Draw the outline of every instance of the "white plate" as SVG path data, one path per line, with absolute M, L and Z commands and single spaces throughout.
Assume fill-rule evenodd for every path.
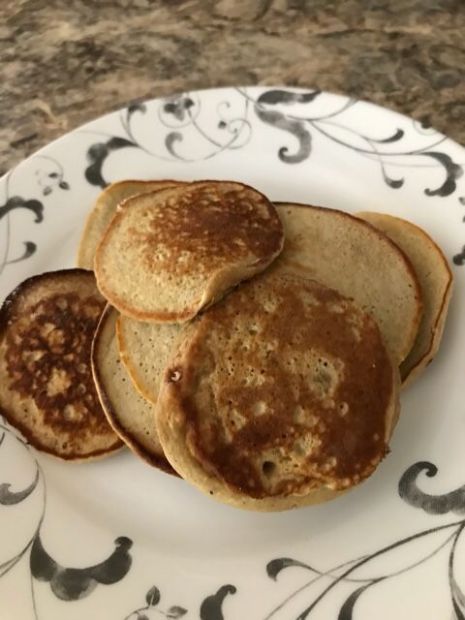
M 136 105 L 97 120 L 69 134 L 27 159 L 0 181 L 0 300 L 25 278 L 39 272 L 72 266 L 84 218 L 101 188 L 108 182 L 124 178 L 233 179 L 248 182 L 277 200 L 309 202 L 348 210 L 377 210 L 406 217 L 424 227 L 442 246 L 454 269 L 456 286 L 442 349 L 424 376 L 402 395 L 402 412 L 389 455 L 369 481 L 330 504 L 278 514 L 253 514 L 217 504 L 188 485 L 149 467 L 127 452 L 93 464 L 63 464 L 32 450 L 4 425 L 0 433 L 0 618 L 51 620 L 177 618 L 209 620 L 289 619 L 388 620 L 465 618 L 465 484 L 465 427 L 463 354 L 465 342 L 464 299 L 465 185 L 464 180 L 465 150 L 447 138 L 400 115 L 363 102 L 316 91 L 262 88 L 206 90 Z

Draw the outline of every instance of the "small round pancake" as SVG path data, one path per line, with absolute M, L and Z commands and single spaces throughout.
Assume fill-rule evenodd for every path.
M 431 237 L 423 230 L 409 221 L 386 214 L 367 212 L 356 214 L 376 227 L 389 236 L 409 257 L 415 269 L 421 286 L 424 308 L 423 316 L 415 342 L 410 352 L 400 367 L 401 376 L 404 387 L 416 379 L 433 359 L 439 349 L 453 288 L 453 276 L 446 258 L 441 250 Z
M 147 323 L 135 320 L 125 316 L 119 315 L 116 325 L 117 338 L 120 358 L 136 389 L 142 396 L 153 404 L 156 404 L 163 373 L 182 332 L 182 326 L 175 323 Z
M 91 370 L 91 344 L 105 301 L 98 292 L 93 273 L 79 269 L 72 269 L 42 274 L 26 280 L 11 293 L 0 310 L 0 413 L 25 436 L 29 443 L 38 449 L 65 460 L 85 460 L 109 454 L 122 447 L 122 443 L 110 426 L 100 405 Z
M 390 357 L 374 319 L 337 292 L 316 282 L 295 276 L 282 276 L 267 272 L 238 288 L 223 300 L 200 315 L 184 330 L 182 342 L 165 371 L 156 409 L 156 420 L 159 436 L 167 457 L 181 476 L 220 501 L 251 510 L 282 510 L 329 500 L 368 477 L 386 454 L 398 413 L 399 374 Z
M 117 206 L 126 199 L 140 193 L 149 192 L 175 186 L 183 182 L 178 181 L 164 180 L 148 181 L 126 180 L 111 184 L 100 193 L 92 209 L 87 218 L 81 237 L 78 249 L 77 266 L 92 271 L 94 259 L 96 249 L 104 233 L 116 212 Z
M 230 288 L 264 270 L 281 251 L 284 239 L 282 226 L 275 208 L 261 193 L 245 185 L 231 182 L 205 181 L 133 197 L 124 202 L 111 222 L 96 252 L 94 266 L 99 288 L 108 301 L 122 313 L 133 318 L 150 322 L 184 322 L 196 315 L 201 309 L 222 297 Z
M 371 313 L 376 320 L 387 345 L 398 364 L 407 356 L 413 345 L 418 331 L 422 315 L 422 302 L 420 285 L 412 264 L 405 254 L 384 234 L 363 220 L 337 210 L 296 204 L 277 203 L 278 211 L 284 226 L 286 240 L 284 250 L 272 268 L 281 273 L 295 273 L 317 280 L 351 298 L 365 311 Z
M 136 391 L 126 370 L 120 359 L 116 336 L 116 323 L 119 313 L 108 305 L 102 315 L 95 335 L 92 347 L 92 370 L 99 398 L 111 426 L 115 432 L 135 454 L 151 465 L 171 474 L 176 474 L 165 457 L 156 431 L 153 405 L 147 401 Z

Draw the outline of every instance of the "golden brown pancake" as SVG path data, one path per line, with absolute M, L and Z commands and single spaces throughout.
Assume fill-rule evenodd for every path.
M 78 266 L 92 271 L 95 252 L 100 241 L 104 233 L 116 212 L 117 206 L 126 199 L 137 194 L 147 192 L 183 184 L 179 181 L 165 180 L 146 181 L 128 180 L 118 182 L 112 183 L 99 194 L 93 208 L 89 214 L 83 231 L 81 237 L 78 250 L 77 263 Z
M 218 300 L 234 285 L 264 270 L 281 251 L 283 244 L 283 229 L 275 208 L 261 193 L 245 185 L 231 182 L 205 181 L 133 197 L 124 202 L 110 224 L 96 252 L 94 266 L 99 288 L 108 301 L 122 313 L 133 318 L 150 322 L 184 322 L 196 315 L 202 308 Z
M 167 458 L 180 475 L 214 498 L 241 508 L 257 510 L 281 510 L 329 500 L 370 476 L 386 453 L 398 412 L 399 376 L 374 319 L 341 294 L 316 282 L 296 276 L 282 276 L 267 272 L 236 289 L 223 300 L 197 317 L 184 331 L 182 342 L 167 367 L 156 407 L 157 430 Z
M 351 298 L 365 311 L 371 313 L 376 320 L 386 343 L 399 364 L 409 353 L 417 335 L 422 313 L 421 291 L 415 271 L 409 259 L 387 236 L 363 220 L 337 210 L 294 204 L 278 203 L 277 208 L 285 229 L 285 246 L 283 252 L 271 268 L 280 273 L 296 273 L 315 279 Z
M 362 212 L 357 215 L 364 219 L 388 235 L 405 253 L 410 259 L 415 269 L 421 286 L 424 310 L 418 333 L 412 349 L 401 365 L 400 369 L 403 386 L 408 385 L 422 373 L 435 356 L 440 345 L 453 287 L 453 276 L 446 258 L 440 248 L 426 232 L 409 221 L 386 214 L 367 212 Z
M 5 301 L 0 311 L 0 413 L 36 448 L 65 460 L 85 460 L 110 454 L 123 445 L 109 425 L 100 404 L 92 377 L 90 353 L 93 336 L 105 303 L 97 289 L 92 272 L 79 269 L 72 269 L 47 273 L 30 278 L 17 287 Z
M 175 323 L 148 323 L 135 320 L 120 314 L 116 323 L 116 329 L 120 358 L 136 389 L 143 397 L 152 403 L 156 403 L 163 373 L 174 348 L 177 344 L 183 327 Z
M 136 391 L 126 370 L 120 359 L 116 337 L 116 321 L 119 313 L 108 305 L 102 315 L 94 339 L 92 349 L 92 369 L 97 390 L 103 408 L 107 416 L 108 421 L 115 432 L 135 454 L 151 465 L 169 473 L 176 474 L 165 457 L 156 431 L 153 405 L 147 401 Z

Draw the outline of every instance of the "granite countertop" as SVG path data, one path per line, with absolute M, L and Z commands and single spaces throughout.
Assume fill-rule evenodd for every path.
M 167 95 L 183 90 L 226 85 L 292 85 L 312 87 L 348 94 L 385 105 L 433 125 L 461 143 L 465 142 L 465 3 L 461 0 L 405 0 L 396 3 L 388 0 L 76 0 L 3 0 L 0 24 L 0 169 L 2 173 L 44 144 L 83 123 L 135 100 Z

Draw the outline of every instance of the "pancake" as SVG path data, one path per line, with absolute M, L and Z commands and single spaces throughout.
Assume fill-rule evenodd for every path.
M 186 327 L 181 344 L 167 366 L 156 407 L 156 420 L 159 436 L 167 458 L 180 475 L 217 500 L 245 509 L 258 510 L 282 510 L 330 500 L 370 476 L 385 455 L 398 413 L 399 376 L 374 319 L 337 292 L 311 280 L 268 272 L 239 287 L 219 303 L 205 311 Z
M 384 338 L 398 364 L 402 362 L 410 351 L 417 335 L 422 315 L 421 289 L 415 271 L 408 257 L 384 234 L 363 220 L 337 210 L 296 204 L 278 203 L 277 207 L 285 230 L 285 248 L 273 267 L 279 273 L 296 273 L 315 279 L 351 298 L 365 311 L 371 313 L 376 320 Z
M 116 328 L 120 358 L 134 386 L 142 397 L 156 405 L 162 375 L 173 350 L 179 339 L 183 328 L 177 323 L 147 323 L 139 321 L 120 315 L 116 323 Z
M 127 200 L 118 210 L 97 249 L 94 264 L 99 289 L 108 301 L 122 313 L 133 318 L 150 322 L 183 322 L 189 320 L 205 307 L 222 297 L 230 288 L 264 270 L 281 251 L 284 239 L 281 222 L 273 205 L 259 192 L 241 183 L 207 181 L 136 196 Z
M 177 185 L 183 183 L 179 181 L 163 180 L 148 181 L 126 180 L 111 184 L 100 193 L 93 208 L 89 214 L 84 227 L 79 244 L 77 260 L 77 265 L 82 268 L 92 270 L 95 253 L 97 247 L 105 231 L 112 219 L 116 211 L 118 204 L 130 197 L 140 193 L 154 191 Z
M 118 317 L 117 311 L 107 306 L 102 315 L 94 339 L 92 349 L 92 370 L 99 398 L 111 426 L 115 432 L 135 454 L 151 465 L 156 467 L 168 473 L 175 473 L 165 457 L 155 428 L 154 411 L 153 405 L 141 397 L 133 386 L 124 366 L 120 360 L 116 336 L 116 321 Z
M 418 333 L 412 349 L 400 367 L 402 381 L 404 386 L 408 385 L 419 376 L 433 359 L 439 349 L 453 288 L 453 277 L 446 258 L 441 250 L 431 237 L 422 229 L 410 222 L 393 216 L 379 213 L 364 212 L 357 215 L 388 235 L 406 254 L 410 258 L 418 277 L 422 292 L 424 310 Z
M 0 310 L 0 412 L 8 422 L 22 433 L 29 443 L 38 449 L 65 460 L 85 460 L 110 454 L 123 445 L 108 423 L 99 401 L 92 377 L 90 356 L 93 336 L 105 303 L 97 289 L 93 273 L 79 269 L 72 269 L 47 273 L 30 278 L 17 287 L 8 297 Z

